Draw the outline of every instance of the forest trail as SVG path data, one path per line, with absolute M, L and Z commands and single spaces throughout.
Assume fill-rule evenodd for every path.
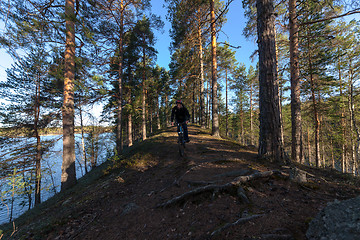
M 268 163 L 257 159 L 256 149 L 245 147 L 230 141 L 214 138 L 203 130 L 196 126 L 189 126 L 189 133 L 191 141 L 186 147 L 186 158 L 181 158 L 178 153 L 176 132 L 174 127 L 154 136 L 132 148 L 121 161 L 109 162 L 95 170 L 68 193 L 59 195 L 15 221 L 17 231 L 14 236 L 15 239 L 141 239 L 306 239 L 305 234 L 309 222 L 319 210 L 335 199 L 346 199 L 359 195 L 360 191 L 353 183 L 351 178 L 346 178 L 338 173 L 311 169 L 302 168 L 312 174 L 307 183 L 296 183 L 288 179 L 288 168 Z M 214 185 L 221 186 L 232 181 L 237 177 L 270 171 L 268 170 L 280 170 L 283 176 L 274 175 L 251 180 L 242 184 L 238 191 L 205 191 L 195 195 L 185 196 L 183 200 L 164 207 L 158 207 L 170 200 L 196 189 Z

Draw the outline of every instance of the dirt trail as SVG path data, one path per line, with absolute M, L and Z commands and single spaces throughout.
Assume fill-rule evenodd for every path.
M 210 192 L 189 198 L 178 204 L 164 208 L 157 208 L 156 206 L 193 189 L 210 184 L 226 184 L 236 177 L 276 169 L 287 171 L 278 166 L 258 161 L 255 149 L 244 147 L 232 142 L 220 139 L 215 139 L 197 127 L 192 126 L 188 129 L 191 141 L 187 146 L 185 159 L 178 155 L 175 128 L 149 139 L 149 144 L 129 154 L 128 167 L 109 170 L 109 174 L 97 180 L 95 184 L 90 185 L 58 203 L 53 209 L 49 208 L 35 219 L 41 221 L 51 214 L 59 214 L 56 222 L 51 222 L 51 227 L 34 232 L 28 231 L 27 238 L 34 239 L 41 234 L 43 239 L 203 239 L 304 239 L 308 223 L 327 202 L 339 198 L 343 199 L 352 197 L 359 193 L 359 189 L 344 183 L 325 182 L 326 174 L 305 184 L 294 183 L 285 178 L 269 177 L 251 181 L 243 185 L 244 192 L 249 199 L 248 203 L 239 198 L 237 193 Z M 58 213 L 67 208 L 63 215 Z

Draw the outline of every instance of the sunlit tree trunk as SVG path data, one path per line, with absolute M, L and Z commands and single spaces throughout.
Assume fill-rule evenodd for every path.
M 74 126 L 74 90 L 75 68 L 75 25 L 73 20 L 75 15 L 74 14 L 74 0 L 66 0 L 65 3 L 66 38 L 65 51 L 65 62 L 64 85 L 64 98 L 62 110 L 63 122 L 63 160 L 62 164 L 61 187 L 61 191 L 68 189 L 76 184 L 75 157 L 75 149 Z
M 206 124 L 205 118 L 206 116 L 205 109 L 204 90 L 204 68 L 203 55 L 202 36 L 202 32 L 199 24 L 198 30 L 199 46 L 199 50 L 200 68 L 200 111 L 200 122 L 201 128 L 205 128 Z
M 81 137 L 81 147 L 82 153 L 84 164 L 84 169 L 86 174 L 88 173 L 87 164 L 87 156 L 85 148 L 85 142 L 84 127 L 83 120 L 82 107 L 80 101 L 79 103 L 79 115 L 80 119 Z
M 132 129 L 132 112 L 130 108 L 128 116 L 128 145 L 130 148 L 133 144 L 133 138 L 132 134 L 133 136 Z M 129 106 L 133 105 L 132 104 L 131 95 L 131 88 L 129 88 Z
M 216 36 L 215 19 L 214 0 L 210 0 L 210 5 L 211 27 L 211 46 L 212 70 L 211 72 L 212 76 L 212 135 L 216 137 L 220 137 L 219 126 L 218 106 L 217 87 L 217 66 L 216 45 Z
M 226 69 L 225 72 L 225 90 L 226 94 L 225 99 L 225 114 L 226 122 L 225 120 L 226 138 L 228 135 L 228 75 L 227 77 L 228 73 L 228 69 Z
M 206 124 L 207 128 L 210 128 L 210 114 L 211 110 L 210 112 L 211 107 L 210 100 L 210 81 L 207 81 L 207 101 L 206 112 L 207 110 L 206 119 Z
M 142 88 L 143 86 L 142 93 L 142 140 L 146 140 L 147 139 L 146 132 L 147 132 L 146 127 L 146 58 L 145 49 L 143 49 L 143 71 Z
M 302 141 L 301 112 L 300 89 L 300 71 L 299 67 L 298 50 L 298 33 L 299 31 L 297 17 L 296 6 L 297 0 L 289 0 L 289 11 L 290 39 L 290 61 L 291 83 L 291 112 L 292 134 L 291 159 L 296 162 L 301 163 L 303 158 L 302 153 Z
M 251 145 L 255 145 L 254 134 L 253 113 L 253 83 L 254 85 L 253 80 L 255 79 L 251 79 L 250 94 L 250 137 Z
M 259 104 L 260 114 L 259 118 L 260 122 L 259 147 L 259 156 L 269 158 L 274 161 L 278 162 L 285 163 L 286 159 L 282 139 L 282 131 L 280 109 L 279 90 L 279 86 L 277 74 L 276 44 L 275 41 L 275 19 L 273 1 L 271 0 L 257 0 L 256 4 L 257 10 L 257 29 L 258 37 L 259 59 L 259 84 L 260 88 L 259 93 Z

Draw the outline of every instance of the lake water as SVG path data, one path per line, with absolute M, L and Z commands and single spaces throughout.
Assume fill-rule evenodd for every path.
M 61 183 L 62 150 L 63 144 L 61 136 L 42 136 L 40 140 L 54 140 L 59 139 L 55 144 L 50 154 L 43 156 L 42 168 L 47 168 L 51 170 L 52 176 L 47 174 L 41 179 L 42 188 L 47 188 L 49 190 L 43 189 L 41 193 L 41 200 L 44 201 L 53 196 L 55 193 L 60 191 Z M 107 159 L 107 154 L 113 152 L 113 148 L 115 144 L 113 140 L 113 134 L 109 133 L 104 133 L 99 136 L 99 155 L 97 161 L 99 165 Z M 81 145 L 81 135 L 76 134 L 75 138 L 76 142 L 76 173 L 78 178 L 82 177 L 85 173 L 81 152 L 78 150 Z M 26 211 L 29 207 L 26 199 L 16 198 L 13 209 L 13 219 L 19 216 Z M 0 202 L 0 224 L 4 223 L 9 221 L 9 211 L 6 205 Z M 20 206 L 21 201 L 26 202 L 26 206 Z M 33 201 L 34 203 L 34 194 L 32 194 Z M 0 149 L 0 155 L 2 153 Z M 9 203 L 8 205 L 9 209 L 10 207 Z M 87 168 L 90 170 L 90 167 Z

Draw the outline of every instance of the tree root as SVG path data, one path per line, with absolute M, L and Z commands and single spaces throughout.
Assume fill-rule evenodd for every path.
M 268 240 L 291 240 L 295 238 L 292 235 L 288 234 L 263 234 L 262 236 L 261 234 L 261 239 Z
M 262 178 L 268 177 L 274 175 L 282 175 L 281 171 L 275 170 L 270 170 L 272 171 L 261 172 L 257 172 L 253 174 L 245 176 L 241 176 L 236 178 L 232 181 L 228 183 L 221 185 L 216 184 L 212 184 L 194 189 L 174 198 L 167 201 L 167 202 L 157 205 L 156 208 L 164 207 L 168 207 L 185 201 L 191 197 L 201 194 L 210 192 L 214 193 L 223 192 L 231 192 L 235 190 L 235 191 L 239 189 L 240 185 L 249 181 L 257 179 Z M 238 194 L 240 198 L 246 202 L 248 202 L 246 196 L 241 196 L 245 194 L 243 194 L 239 195 L 239 190 Z
M 222 227 L 216 230 L 211 233 L 211 236 L 213 236 L 220 233 L 220 232 L 225 230 L 229 228 L 230 227 L 235 226 L 239 224 L 242 224 L 251 220 L 264 216 L 264 214 L 257 214 L 255 215 L 249 216 L 241 218 L 236 221 L 232 223 L 228 223 L 226 224 Z

